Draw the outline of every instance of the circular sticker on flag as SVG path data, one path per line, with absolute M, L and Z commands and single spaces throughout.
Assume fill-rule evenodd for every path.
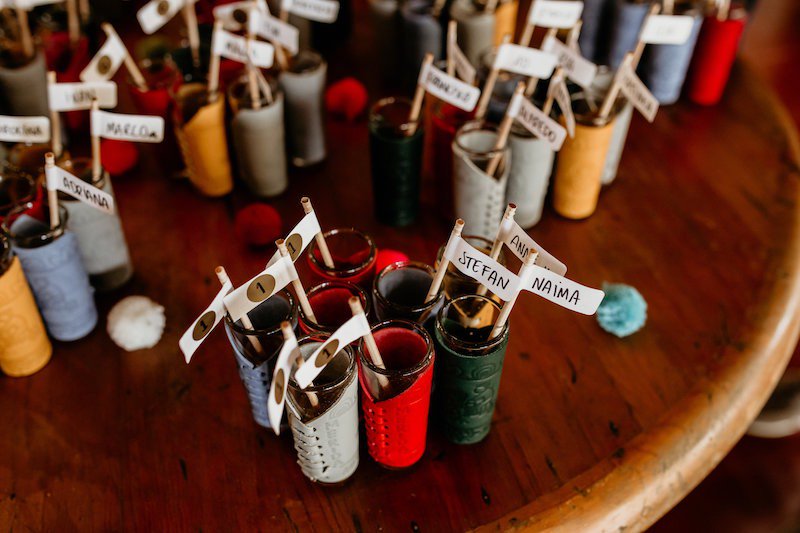
M 97 70 L 101 75 L 105 75 L 110 71 L 112 64 L 111 58 L 107 55 L 104 55 L 99 58 L 97 65 Z
M 302 250 L 302 244 L 303 244 L 301 235 L 294 233 L 287 238 L 285 242 L 288 251 L 293 262 L 296 261 Z
M 264 274 L 259 276 L 252 281 L 248 287 L 247 294 L 248 299 L 253 302 L 261 302 L 269 297 L 273 292 L 276 285 L 276 282 L 274 277 L 268 274 Z
M 209 311 L 202 316 L 195 325 L 192 332 L 192 337 L 195 341 L 199 341 L 209 334 L 213 327 L 216 320 L 216 315 L 214 311 Z
M 324 366 L 337 354 L 339 350 L 339 340 L 333 339 L 327 344 L 326 344 L 315 360 L 315 365 L 318 369 Z
M 168 0 L 161 0 L 157 6 L 157 13 L 162 16 L 165 16 L 168 12 L 170 8 L 170 5 Z
M 280 404 L 283 400 L 284 393 L 285 389 L 285 375 L 283 369 L 279 369 L 275 377 L 274 384 L 275 399 L 276 403 Z
M 241 24 L 245 24 L 248 20 L 248 13 L 244 10 L 240 8 L 236 8 L 232 13 L 232 17 L 237 23 Z

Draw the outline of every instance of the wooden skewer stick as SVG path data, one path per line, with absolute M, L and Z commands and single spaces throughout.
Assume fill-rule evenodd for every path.
M 68 21 L 68 32 L 70 44 L 74 46 L 80 39 L 80 22 L 76 0 L 66 0 L 66 4 Z
M 431 285 L 425 299 L 425 304 L 436 298 L 445 276 L 450 262 L 443 254 Z M 465 223 L 463 219 L 457 219 L 447 243 L 445 247 L 445 251 L 452 240 L 460 237 Z
M 218 35 L 223 29 L 223 21 L 219 20 L 216 20 L 213 27 L 212 40 L 212 49 L 209 63 L 208 86 L 208 100 L 211 102 L 215 102 L 218 96 L 220 63 L 220 57 L 213 49 L 214 36 Z
M 488 0 L 486 4 L 485 11 L 487 13 L 494 13 L 496 9 L 499 2 L 499 0 Z
M 551 112 L 554 101 L 555 95 L 555 88 L 554 83 L 560 83 L 563 75 L 563 70 L 561 66 L 556 67 L 555 71 L 551 79 L 551 84 L 549 88 L 548 86 L 548 91 L 546 99 L 542 109 L 543 113 L 549 116 Z
M 606 119 L 610 113 L 620 91 L 621 75 L 624 68 L 631 65 L 633 61 L 633 53 L 628 51 L 622 63 L 615 74 L 611 85 L 604 99 L 598 115 L 600 119 Z
M 380 369 L 386 370 L 386 368 L 376 342 L 374 336 L 370 330 L 364 338 L 368 354 L 374 365 Z M 353 296 L 348 300 L 353 316 L 365 314 L 359 297 Z M 379 385 L 383 389 L 388 388 L 389 384 L 387 376 L 380 374 L 376 374 Z
M 475 118 L 479 120 L 483 119 L 486 113 L 500 70 L 497 64 L 497 57 L 488 75 L 475 112 Z M 510 42 L 511 38 L 511 34 L 505 34 L 502 39 L 501 46 Z M 498 56 L 499 54 L 499 47 L 498 49 Z
M 672 15 L 674 11 L 674 0 L 663 0 L 663 13 L 666 15 Z
M 260 70 L 256 69 L 256 75 L 260 89 L 265 94 L 267 102 L 270 106 L 273 102 L 273 94 L 270 85 Z
M 724 21 L 728 19 L 730 10 L 730 0 L 721 0 L 718 7 L 717 14 L 717 20 Z
M 650 6 L 650 9 L 640 29 L 637 41 L 637 44 L 634 50 L 633 60 L 631 65 L 634 70 L 637 68 L 643 54 L 646 44 L 642 39 L 645 27 L 649 18 L 656 15 L 660 12 L 660 8 L 659 4 L 655 3 Z
M 539 79 L 531 75 L 527 82 L 527 88 L 525 92 L 525 96 L 531 96 L 535 91 L 538 85 Z M 556 38 L 557 30 L 556 28 L 550 28 L 547 32 L 543 41 L 543 43 L 552 38 Z
M 221 266 L 216 266 L 215 272 L 220 283 L 223 287 L 227 283 L 231 281 L 225 269 Z M 247 335 L 248 340 L 257 354 L 263 354 L 264 350 L 259 340 L 256 336 Z M 247 314 L 243 314 L 240 320 L 245 329 L 251 330 L 255 329 Z
M 488 164 L 486 172 L 489 176 L 494 176 L 504 155 L 503 150 L 505 149 L 510 131 L 515 118 L 510 115 L 511 105 L 507 107 L 506 113 L 500 125 L 496 141 L 493 150 L 497 152 L 491 159 Z M 512 97 L 511 102 L 516 98 L 520 97 L 525 91 L 525 82 L 519 82 Z
M 15 7 L 15 10 L 20 31 L 20 35 L 23 52 L 26 58 L 31 58 L 35 53 L 33 41 L 29 25 L 27 11 L 21 7 Z
M 90 21 L 91 13 L 90 5 L 89 0 L 79 0 L 79 10 L 81 21 L 86 24 Z
M 252 109 L 257 110 L 261 108 L 261 97 L 258 86 L 255 67 L 252 62 L 251 53 L 253 39 L 253 35 L 248 31 L 246 43 L 247 59 L 246 70 L 247 68 L 248 85 Z
M 201 65 L 200 56 L 200 41 L 198 23 L 195 10 L 195 0 L 187 0 L 183 7 L 182 11 L 187 30 L 190 46 L 193 64 L 196 69 L 199 69 Z
M 50 228 L 55 229 L 60 223 L 60 217 L 58 203 L 58 193 L 56 189 L 52 189 L 48 184 L 47 189 L 50 223 Z M 55 165 L 55 156 L 52 151 L 45 154 L 45 165 L 46 169 L 52 169 Z
M 296 338 L 290 321 L 283 321 L 281 324 L 281 329 L 285 342 L 288 342 Z M 319 400 L 317 395 L 315 392 L 307 391 L 305 393 L 312 407 L 317 407 L 319 404 Z M 298 369 L 305 363 L 305 360 L 301 354 L 298 354 L 294 362 Z M 312 380 L 309 385 L 310 386 L 314 385 Z
M 447 59 L 447 73 L 450 77 L 455 75 L 455 69 L 454 48 L 457 44 L 457 22 L 454 20 L 450 20 L 448 24 L 447 39 L 447 47 L 446 51 Z
M 315 239 L 324 263 L 327 268 L 333 269 L 335 266 L 324 236 L 323 232 L 321 231 L 315 235 Z M 309 197 L 301 197 L 301 204 L 305 214 L 312 213 L 314 210 Z
M 296 296 L 305 315 L 309 320 L 316 323 L 317 321 L 301 281 L 297 275 L 294 263 L 290 260 L 288 263 L 293 275 L 294 279 L 292 283 Z M 285 257 L 289 255 L 284 239 L 278 239 L 275 242 L 281 256 Z
M 100 178 L 102 174 L 101 149 L 101 141 L 99 136 L 92 133 L 91 137 L 92 157 L 92 172 L 93 182 L 97 182 Z M 91 108 L 92 112 L 99 110 L 99 105 L 97 99 L 93 97 Z
M 407 137 L 413 136 L 417 130 L 424 97 L 426 92 L 424 85 L 418 81 L 408 121 L 408 128 L 406 132 Z M 433 54 L 427 53 L 424 58 L 420 71 L 422 72 L 431 66 L 433 62 Z
M 443 8 L 445 6 L 446 0 L 434 0 L 431 9 L 431 16 L 438 19 Z
M 62 154 L 63 148 L 61 133 L 60 112 L 51 109 L 50 113 L 51 129 L 51 145 L 53 152 L 56 156 L 60 156 Z M 57 83 L 57 76 L 55 71 L 49 71 L 47 75 L 48 86 L 53 85 Z
M 513 297 L 504 304 L 492 330 L 490 337 L 491 340 L 502 332 L 503 328 L 509 317 L 515 303 L 520 293 L 524 289 L 520 286 L 520 290 L 516 291 Z M 530 251 L 518 274 L 521 279 L 527 279 L 526 273 L 533 268 L 534 262 L 538 254 L 538 253 Z
M 566 42 L 567 46 L 576 51 L 578 51 L 579 47 L 578 42 L 583 23 L 582 20 L 578 20 L 576 23 L 569 31 Z
M 508 219 L 513 220 L 517 207 L 515 203 L 509 203 L 504 213 L 503 220 L 498 227 L 495 239 L 490 250 L 489 257 L 494 260 L 497 260 L 503 245 L 502 224 L 503 221 Z M 476 292 L 477 295 L 484 296 L 488 290 L 486 286 L 481 285 Z
M 136 86 L 140 91 L 144 92 L 148 90 L 145 78 L 144 77 L 136 62 L 125 47 L 124 64 Z M 101 25 L 102 30 L 105 32 L 108 38 L 113 38 L 115 37 L 122 42 L 112 25 L 104 21 Z
M 518 44 L 525 46 L 529 46 L 535 29 L 535 25 L 530 22 L 530 15 L 533 11 L 535 7 L 536 0 L 532 0 L 530 5 L 529 10 L 527 17 L 528 23 L 527 21 L 523 31 Z

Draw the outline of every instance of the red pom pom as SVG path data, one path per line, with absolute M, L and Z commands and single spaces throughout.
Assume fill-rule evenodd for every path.
M 362 113 L 366 107 L 368 99 L 367 91 L 363 84 L 354 78 L 348 77 L 333 84 L 326 90 L 326 106 L 329 111 L 334 114 L 344 116 L 348 121 L 352 121 Z
M 387 266 L 396 262 L 408 261 L 409 257 L 405 254 L 399 251 L 391 249 L 382 249 L 377 253 L 376 264 L 376 271 L 379 272 L 383 270 Z
M 281 236 L 282 221 L 280 215 L 272 206 L 261 203 L 255 203 L 249 205 L 242 209 L 236 214 L 235 221 L 235 229 L 237 236 L 250 246 L 263 246 L 272 243 Z
M 135 143 L 127 141 L 108 139 L 102 139 L 101 144 L 101 157 L 104 168 L 113 176 L 121 175 L 131 170 L 138 163 L 139 153 Z

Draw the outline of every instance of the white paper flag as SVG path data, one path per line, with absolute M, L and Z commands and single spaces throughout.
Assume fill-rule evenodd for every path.
M 165 122 L 162 117 L 141 115 L 120 114 L 97 110 L 91 113 L 91 134 L 109 139 L 124 140 L 149 143 L 158 143 L 163 140 Z
M 57 83 L 48 85 L 48 98 L 51 111 L 66 111 L 90 109 L 94 97 L 98 100 L 99 108 L 114 108 L 117 104 L 117 85 L 110 81 L 100 81 L 98 82 L 72 83 Z
M 126 57 L 127 51 L 123 43 L 115 33 L 111 33 L 108 37 L 103 45 L 98 51 L 92 60 L 80 74 L 81 81 L 88 82 L 107 81 L 113 77 Z
M 250 19 L 251 31 L 255 34 L 267 40 L 284 48 L 292 55 L 296 54 L 299 50 L 299 30 L 294 26 L 266 13 L 260 13 L 258 17 L 254 17 Z
M 295 226 L 284 240 L 290 257 L 294 263 L 299 257 L 315 237 L 321 230 L 318 220 L 314 211 L 304 215 L 304 218 Z M 268 263 L 268 266 L 273 265 L 281 256 L 277 250 Z
M 524 285 L 524 289 L 572 311 L 587 315 L 594 314 L 605 296 L 603 291 L 581 285 L 544 268 L 534 265 L 533 270 L 532 280 Z
M 549 143 L 554 151 L 559 151 L 564 143 L 567 133 L 563 127 L 539 109 L 523 95 L 519 94 L 513 98 L 508 111 L 509 115 L 516 119 L 527 129 L 538 138 L 543 140 Z
M 476 70 L 456 42 L 453 42 L 451 51 L 452 59 L 454 63 L 456 75 L 468 84 L 473 85 L 476 77 Z
M 282 8 L 298 16 L 311 20 L 324 23 L 333 23 L 338 16 L 339 8 L 339 2 L 330 0 L 283 0 Z
M 641 37 L 642 41 L 648 44 L 664 44 L 679 45 L 683 44 L 690 38 L 694 24 L 694 18 L 690 16 L 660 15 L 652 15 L 647 18 L 645 22 Z
M 227 281 L 210 304 L 193 323 L 181 337 L 179 341 L 179 346 L 184 355 L 186 363 L 188 364 L 196 350 L 207 337 L 220 322 L 225 314 L 225 308 L 223 303 L 223 299 L 232 289 L 231 281 Z
M 495 260 L 481 252 L 460 237 L 450 239 L 444 253 L 444 257 L 448 259 L 459 271 L 484 285 L 490 291 L 505 301 L 509 301 L 519 290 L 519 277 Z
M 213 8 L 213 14 L 215 19 L 223 22 L 223 28 L 229 31 L 242 31 L 246 29 L 246 25 L 251 21 L 250 15 L 251 9 L 257 19 L 262 13 L 269 15 L 269 9 L 265 0 L 257 0 L 255 6 L 249 0 L 220 5 Z
M 480 90 L 476 87 L 448 75 L 444 72 L 431 65 L 428 65 L 421 70 L 418 83 L 424 87 L 426 91 L 440 99 L 468 112 L 472 111 L 475 107 L 480 96 Z
M 638 77 L 629 65 L 623 65 L 621 74 L 620 85 L 621 90 L 633 105 L 649 122 L 653 122 L 659 109 L 659 102 Z
M 247 39 L 241 36 L 235 35 L 224 30 L 214 31 L 212 49 L 213 53 L 242 63 L 247 63 Z M 255 40 L 251 42 L 250 57 L 253 65 L 262 68 L 268 68 L 272 66 L 274 57 L 274 47 L 268 43 Z
M 46 169 L 47 190 L 59 190 L 95 208 L 108 214 L 113 214 L 115 211 L 114 199 L 111 195 L 88 183 L 80 179 L 63 169 L 55 166 Z
M 137 13 L 137 18 L 144 33 L 151 34 L 157 31 L 163 26 L 183 7 L 187 0 L 151 0 L 141 8 Z
M 543 79 L 550 78 L 557 63 L 556 55 L 529 47 L 512 44 L 501 45 L 494 64 L 494 68 L 513 72 L 521 75 Z
M 225 296 L 223 300 L 232 320 L 235 322 L 297 278 L 297 273 L 289 257 L 283 257 L 250 280 Z
M 41 117 L 33 116 L 29 117 L 11 116 L 0 115 L 0 141 L 7 142 L 44 143 L 50 141 L 50 122 L 48 117 Z
M 11 8 L 18 7 L 27 11 L 39 6 L 59 3 L 63 3 L 65 0 L 5 0 L 4 2 L 0 3 L 0 7 L 6 7 Z
M 548 91 L 548 95 L 552 93 L 565 119 L 567 132 L 571 138 L 574 138 L 576 125 L 574 115 L 572 108 L 572 101 L 563 76 L 559 76 L 552 79 Z
M 585 88 L 590 87 L 596 76 L 598 66 L 584 58 L 577 52 L 569 47 L 554 36 L 550 36 L 543 43 L 542 50 L 552 53 L 557 57 L 558 63 L 572 80 L 579 85 Z
M 312 383 L 313 379 L 322 371 L 327 363 L 343 348 L 370 332 L 370 326 L 364 314 L 360 313 L 351 318 L 341 326 L 319 347 L 312 353 L 295 373 L 295 380 L 301 388 L 305 388 Z
M 523 263 L 529 253 L 534 252 L 538 254 L 534 264 L 551 271 L 561 276 L 566 274 L 567 268 L 564 264 L 537 243 L 512 219 L 508 219 L 504 217 L 501 222 L 500 231 L 500 238 Z
M 529 11 L 528 22 L 537 26 L 564 29 L 573 27 L 580 18 L 583 10 L 583 1 L 536 0 Z
M 270 425 L 276 434 L 280 434 L 280 423 L 282 418 L 288 385 L 290 375 L 296 359 L 301 356 L 296 338 L 293 333 L 289 339 L 285 340 L 277 358 L 269 393 L 268 400 L 268 413 Z

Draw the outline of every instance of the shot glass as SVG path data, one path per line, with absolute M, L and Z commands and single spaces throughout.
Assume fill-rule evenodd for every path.
M 425 450 L 434 361 L 434 350 L 430 336 L 421 325 L 402 320 L 390 320 L 373 326 L 372 331 L 386 369 L 378 368 L 367 353 L 368 348 L 362 338 L 359 345 L 359 376 L 368 452 L 379 465 L 392 469 L 399 469 L 411 466 L 421 458 Z
M 40 204 L 42 195 L 42 189 L 37 186 L 33 178 L 28 174 L 17 169 L 5 161 L 0 167 L 0 222 L 16 207 L 20 205 L 28 205 L 32 208 Z
M 99 291 L 107 291 L 117 289 L 126 283 L 134 273 L 119 213 L 107 214 L 69 195 L 59 192 L 59 199 L 69 214 L 68 228 L 77 238 L 81 258 L 93 286 Z M 63 162 L 60 166 L 87 183 L 91 184 L 114 197 L 114 193 L 109 174 L 104 169 L 96 180 L 92 176 L 92 159 L 80 157 Z
M 391 264 L 387 266 L 376 276 L 373 284 L 372 293 L 378 320 L 402 319 L 425 324 L 435 319 L 436 314 L 441 306 L 444 299 L 444 294 L 440 291 L 436 298 L 426 303 L 425 299 L 434 277 L 436 271 L 430 266 L 421 262 L 405 261 Z
M 602 185 L 610 185 L 616 177 L 626 142 L 629 129 L 633 114 L 633 105 L 626 99 L 620 105 L 615 120 L 611 140 L 605 160 L 601 181 Z M 602 106 L 602 101 L 607 93 L 613 80 L 613 73 L 606 67 L 600 67 L 594 81 L 588 91 L 587 98 L 593 98 L 597 107 Z
M 360 300 L 365 313 L 368 317 L 370 309 L 370 302 L 366 292 L 361 288 L 349 282 L 343 281 L 327 281 L 313 287 L 307 292 L 309 303 L 315 315 L 316 321 L 312 320 L 300 309 L 299 314 L 299 323 L 301 331 L 305 334 L 332 334 L 343 324 L 352 317 L 352 312 L 348 302 L 352 296 L 357 296 Z
M 17 143 L 12 146 L 8 153 L 7 162 L 15 168 L 30 175 L 37 181 L 44 181 L 44 170 L 45 154 L 54 151 L 50 143 Z M 69 159 L 70 155 L 68 151 L 62 147 L 61 154 L 56 156 L 56 163 L 58 164 Z
M 30 206 L 22 205 L 16 207 L 3 221 L 2 230 L 10 240 L 15 254 L 19 259 L 26 278 L 33 293 L 45 324 L 50 335 L 59 341 L 73 341 L 83 338 L 93 330 L 98 320 L 98 315 L 94 300 L 94 290 L 90 284 L 88 275 L 81 260 L 77 239 L 73 232 L 67 231 L 68 213 L 64 206 L 59 206 L 60 217 L 59 224 L 50 228 L 49 209 L 43 209 L 44 221 L 25 214 Z
M 497 127 L 480 120 L 467 122 L 458 132 L 452 144 L 453 159 L 455 216 L 465 220 L 464 232 L 470 234 L 491 238 L 495 236 L 505 208 L 506 187 L 510 170 L 510 149 L 494 149 L 498 133 Z M 485 172 L 491 160 L 496 157 L 502 157 L 501 162 L 493 177 Z
M 343 483 L 355 472 L 359 463 L 358 387 L 356 357 L 354 347 L 346 346 L 340 350 L 306 389 L 301 389 L 292 377 L 289 381 L 287 391 L 287 405 L 288 417 L 301 470 L 310 480 L 322 485 L 335 485 Z M 298 341 L 301 354 L 305 360 L 327 339 L 329 335 L 315 335 L 302 338 Z
M 10 49 L 4 52 L 0 57 L 0 102 L 0 108 L 4 109 L 4 114 L 20 116 L 49 116 L 47 88 L 47 70 L 44 53 L 40 51 L 30 58 L 25 58 L 21 50 Z
M 401 40 L 403 44 L 402 61 L 402 85 L 409 90 L 416 86 L 420 66 L 427 53 L 432 53 L 435 61 L 443 57 L 443 33 L 441 24 L 432 11 L 433 3 L 429 0 L 411 0 L 406 2 L 400 7 L 401 33 Z
M 412 103 L 405 98 L 389 97 L 378 101 L 371 109 L 369 120 L 369 132 L 370 160 L 374 200 L 375 216 L 381 223 L 397 227 L 407 226 L 415 220 L 419 212 L 421 185 L 421 173 L 423 149 L 423 129 L 421 121 L 415 124 L 408 122 Z
M 348 281 L 369 291 L 375 274 L 377 254 L 377 249 L 374 242 L 370 236 L 353 228 L 337 228 L 324 233 L 325 239 L 334 263 L 333 269 L 326 266 L 315 240 L 310 243 L 308 250 L 308 262 L 314 276 L 321 281 Z
M 283 343 L 283 337 L 280 326 L 283 321 L 288 321 L 294 325 L 297 325 L 297 305 L 289 292 L 284 289 L 263 302 L 248 314 L 253 327 L 247 328 L 239 321 L 234 322 L 226 314 L 225 321 L 225 329 L 233 351 L 241 380 L 248 396 L 253 417 L 256 423 L 265 428 L 271 428 L 267 408 L 270 386 L 278 353 Z
M 43 368 L 49 361 L 52 354 L 52 348 L 33 296 L 23 273 L 20 261 L 13 253 L 11 245 L 4 235 L 0 233 L 0 329 L 3 333 L 0 337 L 0 370 L 8 376 L 19 377 L 31 375 Z
M 450 17 L 458 23 L 457 32 L 458 42 L 465 55 L 472 65 L 478 65 L 483 53 L 494 45 L 496 14 L 487 10 L 482 6 L 472 0 L 453 0 L 450 9 Z
M 511 165 L 506 194 L 506 203 L 513 203 L 517 206 L 515 220 L 522 228 L 529 228 L 538 223 L 541 218 L 556 154 L 548 142 L 535 136 L 528 130 L 515 122 L 512 126 L 508 142 L 511 153 Z
M 168 56 L 160 57 L 146 58 L 138 62 L 139 67 L 145 79 L 147 89 L 143 90 L 135 84 L 129 75 L 127 79 L 127 83 L 132 100 L 138 112 L 148 115 L 159 116 L 168 119 L 172 99 L 170 93 L 176 92 L 181 83 L 182 78 L 177 67 Z
M 290 60 L 289 69 L 280 73 L 279 82 L 284 92 L 286 100 L 286 135 L 290 161 L 295 167 L 305 167 L 322 162 L 327 156 L 326 147 L 324 111 L 324 95 L 328 65 L 319 53 L 309 50 L 303 50 Z
M 273 101 L 269 103 L 265 95 L 261 95 L 260 105 L 257 110 L 253 105 L 248 88 L 248 76 L 242 76 L 229 86 L 228 95 L 229 103 L 234 115 L 231 124 L 233 146 L 237 161 L 237 168 L 240 176 L 254 194 L 263 197 L 272 197 L 283 193 L 288 185 L 287 165 L 284 138 L 284 93 L 278 90 L 276 85 L 272 87 Z
M 172 93 L 174 102 L 173 117 L 175 132 L 187 169 L 189 179 L 202 194 L 213 197 L 226 195 L 233 190 L 233 182 L 229 158 L 225 128 L 225 105 L 224 98 L 218 95 L 214 101 L 209 101 L 206 83 L 194 83 L 183 84 Z
M 463 274 L 453 265 L 449 263 L 443 282 L 443 290 L 446 300 L 452 300 L 465 295 L 472 295 L 476 294 L 481 286 L 479 282 L 470 277 Z M 463 235 L 462 238 L 471 245 L 482 252 L 487 255 L 490 253 L 493 242 L 487 238 L 473 235 Z M 444 252 L 445 244 L 438 249 L 435 267 L 436 269 L 440 263 Z M 506 258 L 504 250 L 501 249 L 498 256 L 497 261 L 501 264 L 506 266 Z M 490 292 L 486 295 L 498 303 L 502 301 Z
M 439 424 L 448 440 L 457 444 L 472 444 L 482 441 L 489 433 L 498 393 L 504 359 L 509 336 L 509 327 L 507 323 L 500 334 L 491 338 L 492 329 L 501 309 L 497 303 L 483 296 L 467 295 L 448 302 L 438 314 L 435 329 L 435 342 L 438 357 L 434 405 Z
M 612 17 L 608 54 L 606 60 L 601 63 L 609 65 L 612 70 L 616 70 L 623 60 L 626 53 L 636 48 L 640 30 L 650 8 L 650 3 L 640 0 L 615 0 L 614 12 Z

